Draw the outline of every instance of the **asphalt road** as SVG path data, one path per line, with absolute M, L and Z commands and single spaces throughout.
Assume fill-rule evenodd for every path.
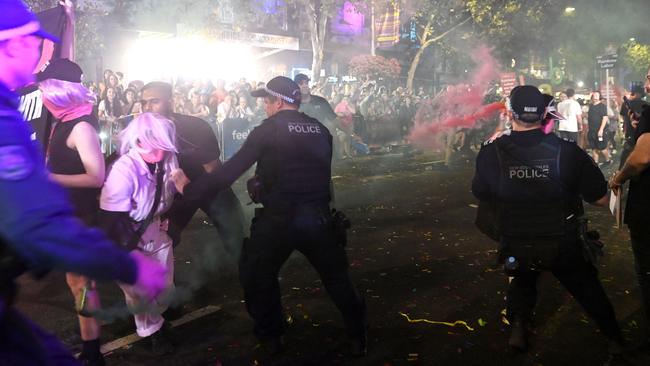
M 506 352 L 508 326 L 501 320 L 507 279 L 495 265 L 496 245 L 473 228 L 476 206 L 469 188 L 474 169 L 472 157 L 459 158 L 452 170 L 439 169 L 436 156 L 426 154 L 409 157 L 397 153 L 356 159 L 338 164 L 335 169 L 336 205 L 347 213 L 353 223 L 347 247 L 353 280 L 367 300 L 370 320 L 368 357 L 353 359 L 345 355 L 345 331 L 340 317 L 321 285 L 317 275 L 301 255 L 292 256 L 281 272 L 283 304 L 291 321 L 286 337 L 288 349 L 274 364 L 293 365 L 599 365 L 607 359 L 607 342 L 581 308 L 551 275 L 543 275 L 540 281 L 532 347 L 527 354 L 513 355 Z M 183 313 L 192 319 L 174 328 L 174 336 L 178 344 L 176 353 L 163 357 L 153 357 L 144 341 L 129 344 L 106 354 L 107 365 L 252 365 L 251 351 L 256 345 L 251 322 L 245 310 L 234 268 L 222 248 L 215 231 L 198 213 L 184 234 L 183 242 L 176 252 L 177 283 L 184 297 Z M 639 293 L 633 271 L 633 260 L 627 231 L 616 229 L 611 216 L 604 208 L 589 208 L 592 226 L 600 231 L 606 246 L 606 254 L 600 266 L 600 274 L 626 336 L 633 343 L 640 338 L 641 315 Z M 78 349 L 79 340 L 72 300 L 62 273 L 53 273 L 39 282 L 23 277 L 18 307 L 39 324 L 57 334 L 74 350 Z M 102 341 L 106 343 L 134 333 L 133 320 L 122 314 L 123 296 L 115 284 L 100 284 L 102 303 L 112 310 L 103 327 Z M 243 203 L 247 202 L 240 182 L 236 186 Z M 635 363 L 650 364 L 646 357 Z M 253 206 L 245 206 L 250 218 Z M 210 271 L 200 269 L 204 264 Z

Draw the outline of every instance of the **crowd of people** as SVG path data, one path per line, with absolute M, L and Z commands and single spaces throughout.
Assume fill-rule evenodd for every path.
M 403 143 L 413 125 L 416 112 L 422 102 L 430 98 L 422 86 L 415 92 L 400 86 L 379 85 L 376 81 L 361 82 L 329 83 L 320 86 L 312 94 L 325 98 L 338 117 L 332 126 L 334 135 L 345 134 L 340 139 L 347 142 L 345 147 L 337 150 L 337 157 L 345 158 L 368 152 L 367 144 L 372 144 L 380 146 L 390 143 Z M 250 97 L 250 91 L 264 86 L 263 82 L 248 81 L 243 78 L 228 85 L 224 80 L 187 80 L 179 79 L 174 82 L 174 112 L 200 118 L 210 123 L 216 134 L 226 119 L 246 119 L 252 127 L 259 125 L 265 117 L 263 101 Z M 114 140 L 120 130 L 124 128 L 132 116 L 142 112 L 140 103 L 141 89 L 145 84 L 138 80 L 126 82 L 124 73 L 107 69 L 104 72 L 102 81 L 85 83 L 89 90 L 96 95 L 98 114 L 102 132 Z M 105 151 L 115 149 L 109 146 Z

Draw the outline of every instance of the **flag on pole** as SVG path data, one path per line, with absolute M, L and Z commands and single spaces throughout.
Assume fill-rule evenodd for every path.
M 375 29 L 376 27 L 376 47 L 381 48 L 388 48 L 397 43 L 400 39 L 400 12 L 399 1 L 393 0 L 388 0 L 385 5 L 385 9 L 383 12 L 379 12 L 380 15 L 376 18 Z
M 18 91 L 20 98 L 20 109 L 25 120 L 30 123 L 35 133 L 35 137 L 45 149 L 51 128 L 51 125 L 54 120 L 50 113 L 43 105 L 41 93 L 36 84 L 32 84 Z M 36 14 L 43 29 L 47 32 L 62 39 L 65 28 L 66 20 L 65 10 L 62 5 Z M 44 39 L 41 48 L 41 56 L 34 73 L 38 73 L 45 64 L 51 60 L 60 58 L 61 54 L 61 44 L 56 44 L 49 40 Z

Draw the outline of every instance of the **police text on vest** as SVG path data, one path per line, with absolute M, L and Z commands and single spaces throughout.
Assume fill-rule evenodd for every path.
M 288 123 L 288 129 L 290 133 L 309 134 L 320 134 L 321 132 L 320 126 L 316 124 L 308 123 Z

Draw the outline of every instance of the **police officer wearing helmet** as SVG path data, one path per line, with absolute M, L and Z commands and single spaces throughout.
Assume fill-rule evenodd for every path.
M 598 278 L 596 266 L 586 259 L 580 234 L 583 213 L 582 200 L 604 207 L 608 201 L 607 184 L 603 175 L 592 159 L 574 143 L 560 139 L 553 133 L 545 134 L 540 126 L 546 115 L 546 105 L 544 97 L 536 87 L 527 85 L 514 88 L 510 98 L 510 110 L 513 128 L 511 133 L 485 143 L 477 156 L 475 176 L 472 185 L 473 194 L 483 203 L 493 203 L 496 209 L 497 235 L 495 239 L 500 240 L 499 255 L 508 275 L 513 276 L 507 294 L 507 315 L 512 327 L 509 346 L 521 352 L 527 348 L 526 335 L 536 301 L 536 283 L 541 271 L 551 271 L 596 322 L 601 331 L 610 340 L 610 351 L 618 354 L 621 350 L 622 338 L 613 309 Z
M 240 150 L 219 169 L 209 175 L 202 176 L 191 182 L 179 171 L 175 178 L 178 191 L 184 193 L 186 199 L 196 199 L 229 186 L 251 166 L 257 163 L 255 184 L 251 184 L 254 198 L 264 206 L 252 221 L 250 239 L 245 242 L 240 262 L 240 280 L 243 287 L 247 310 L 255 322 L 255 332 L 264 350 L 262 356 L 269 356 L 280 352 L 283 347 L 284 320 L 277 274 L 294 249 L 300 251 L 318 271 L 324 285 L 343 317 L 352 341 L 352 353 L 358 357 L 366 353 L 366 323 L 365 304 L 353 285 L 349 276 L 347 255 L 341 241 L 337 239 L 332 216 L 329 210 L 332 148 L 332 136 L 325 126 L 318 121 L 298 111 L 300 104 L 300 88 L 294 81 L 285 77 L 275 77 L 266 86 L 251 93 L 255 97 L 263 97 L 268 118 L 252 131 Z
M 0 365 L 74 365 L 79 364 L 65 347 L 51 335 L 43 331 L 12 308 L 11 304 L 16 292 L 15 277 L 28 271 L 34 274 L 43 274 L 51 269 L 77 273 L 99 280 L 115 280 L 134 285 L 153 298 L 165 287 L 165 271 L 163 267 L 138 253 L 129 254 L 120 249 L 97 230 L 87 228 L 77 219 L 63 189 L 48 179 L 40 146 L 31 138 L 32 130 L 18 111 L 18 96 L 13 91 L 34 81 L 33 72 L 40 57 L 40 47 L 43 39 L 58 40 L 42 30 L 36 17 L 18 0 L 0 0 L 0 101 L 0 213 L 0 315 Z

